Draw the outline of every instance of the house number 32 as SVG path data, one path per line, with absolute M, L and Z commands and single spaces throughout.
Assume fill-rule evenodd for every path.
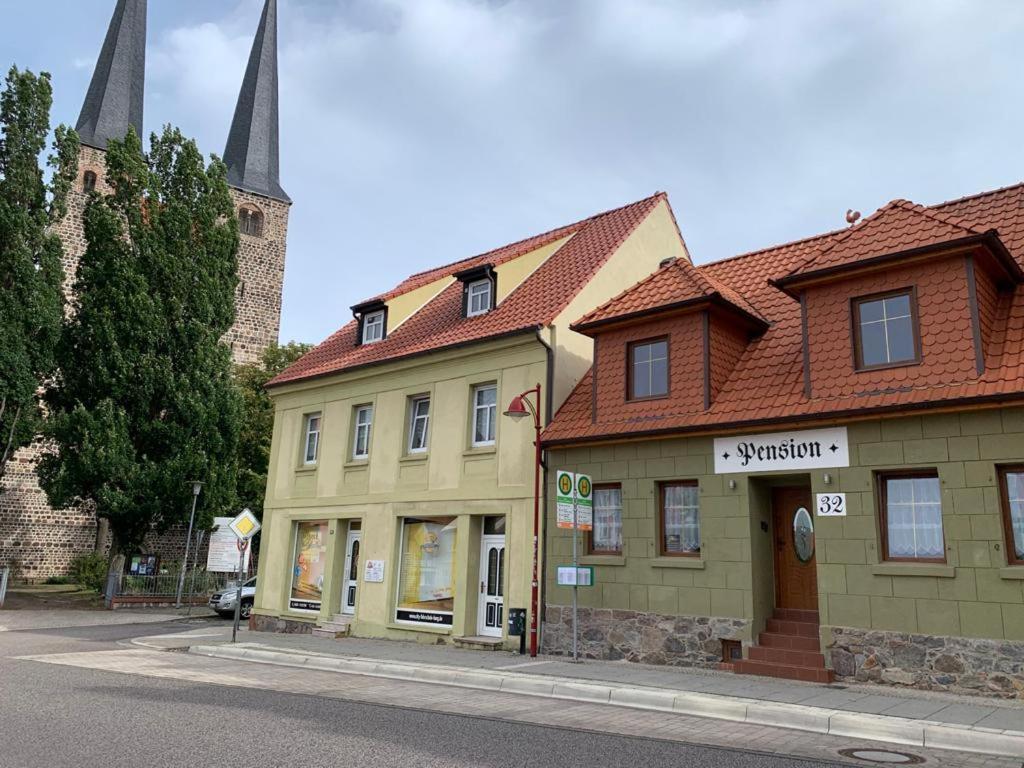
M 817 494 L 816 499 L 817 515 L 820 517 L 835 516 L 846 516 L 846 493 L 832 493 L 830 494 Z

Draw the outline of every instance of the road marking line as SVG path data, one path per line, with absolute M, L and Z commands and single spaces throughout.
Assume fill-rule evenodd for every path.
M 519 663 L 508 665 L 495 667 L 494 669 L 501 670 L 505 670 L 521 668 L 549 664 L 554 663 L 549 660 L 544 660 L 542 661 L 536 661 Z

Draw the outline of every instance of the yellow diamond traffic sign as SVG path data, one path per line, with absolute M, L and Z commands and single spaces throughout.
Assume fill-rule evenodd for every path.
M 246 541 L 250 539 L 260 530 L 261 525 L 249 508 L 244 508 L 241 513 L 228 524 L 228 526 L 240 540 Z

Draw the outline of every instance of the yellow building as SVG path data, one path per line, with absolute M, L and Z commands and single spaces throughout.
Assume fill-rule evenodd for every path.
M 654 270 L 664 259 L 689 257 L 664 193 L 477 256 L 409 277 L 393 290 L 353 307 L 353 320 L 269 384 L 275 419 L 253 623 L 257 629 L 347 631 L 357 636 L 448 638 L 474 644 L 504 644 L 507 609 L 530 607 L 535 466 L 532 425 L 500 416 L 513 397 L 540 384 L 544 424 L 591 365 L 591 341 L 569 329 L 569 323 Z

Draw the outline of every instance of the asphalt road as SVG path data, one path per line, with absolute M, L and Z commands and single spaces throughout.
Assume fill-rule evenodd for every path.
M 196 629 L 197 624 L 170 623 L 158 625 L 101 626 L 0 633 L 0 766 L 14 768 L 74 766 L 79 768 L 189 766 L 293 766 L 300 768 L 339 766 L 423 768 L 462 766 L 475 768 L 576 767 L 701 768 L 706 765 L 745 768 L 779 768 L 835 765 L 744 751 L 706 748 L 673 742 L 599 734 L 313 696 L 144 677 L 16 659 L 12 656 L 119 649 L 129 637 Z

